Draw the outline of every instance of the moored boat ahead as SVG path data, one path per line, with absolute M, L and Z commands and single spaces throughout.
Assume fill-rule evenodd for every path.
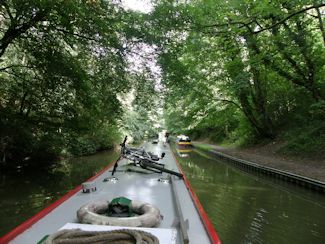
M 122 145 L 122 156 L 115 164 L 111 164 L 99 173 L 68 193 L 60 199 L 5 235 L 0 238 L 0 243 L 54 243 L 58 239 L 71 239 L 78 242 L 79 238 L 83 239 L 86 235 L 89 244 L 95 239 L 102 238 L 106 241 L 110 238 L 143 238 L 150 243 L 198 243 L 202 244 L 209 243 L 221 243 L 214 228 L 179 165 L 170 148 L 159 144 L 146 143 L 144 148 L 140 149 L 128 148 L 125 144 L 126 139 Z M 150 154 L 147 150 L 153 151 Z
M 193 146 L 191 140 L 188 136 L 182 135 L 178 135 L 176 139 L 176 147 L 177 153 L 178 153 L 180 157 L 188 157 L 190 152 L 192 152 L 193 148 Z

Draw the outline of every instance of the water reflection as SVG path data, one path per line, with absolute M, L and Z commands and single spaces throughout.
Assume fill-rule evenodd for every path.
M 47 170 L 22 168 L 19 172 L 12 172 L 0 173 L 0 236 L 4 234 L 45 207 L 59 198 L 67 192 L 83 182 L 99 171 L 117 158 L 117 153 L 113 151 L 100 153 L 92 156 L 66 159 L 55 164 Z
M 192 149 L 188 150 L 184 150 L 176 149 L 177 155 L 182 158 L 186 158 L 190 157 L 190 153 L 191 154 L 193 150 Z
M 283 186 L 256 176 L 250 175 L 216 160 L 205 153 L 196 150 L 187 158 L 178 158 L 184 171 L 216 229 L 223 243 L 325 243 L 325 196 L 310 192 L 289 185 Z

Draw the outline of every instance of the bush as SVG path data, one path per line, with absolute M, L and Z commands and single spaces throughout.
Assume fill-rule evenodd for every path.
M 116 142 L 121 141 L 119 131 L 117 127 L 113 125 L 103 125 L 95 129 L 93 128 L 89 131 L 80 136 L 79 134 L 75 134 L 70 137 L 67 150 L 71 154 L 77 156 L 93 154 L 99 151 L 112 148 Z
M 315 122 L 305 126 L 298 128 L 298 127 L 287 132 L 284 137 L 287 141 L 287 145 L 282 148 L 281 151 L 283 153 L 294 155 L 313 157 L 323 157 L 323 151 L 325 147 L 325 123 L 317 123 Z

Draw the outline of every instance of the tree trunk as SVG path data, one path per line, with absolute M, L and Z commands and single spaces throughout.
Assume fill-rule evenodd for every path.
M 316 8 L 317 15 L 319 22 L 320 29 L 322 34 L 323 39 L 323 43 L 325 47 L 325 31 L 322 17 L 321 13 L 319 9 L 319 7 Z M 315 0 L 314 2 L 316 2 Z
M 250 69 L 252 76 L 253 85 L 252 90 L 252 98 L 255 109 L 258 114 L 255 114 L 256 120 L 259 124 L 260 132 L 262 135 L 272 139 L 275 137 L 272 121 L 267 112 L 266 106 L 266 102 L 267 96 L 266 91 L 263 87 L 260 75 L 259 67 L 251 66 Z M 254 55 L 257 54 L 254 50 L 252 43 L 254 36 L 249 35 L 245 37 L 247 45 L 249 51 L 248 55 L 250 58 L 254 58 Z M 261 119 L 258 118 L 261 117 Z
M 13 22 L 11 22 L 11 24 L 6 31 L 0 41 L 0 57 L 4 54 L 7 48 L 15 39 L 19 38 L 22 34 L 27 32 L 31 27 L 35 26 L 35 24 L 45 19 L 46 13 L 45 11 L 39 10 L 31 19 L 21 25 L 17 25 L 17 23 Z

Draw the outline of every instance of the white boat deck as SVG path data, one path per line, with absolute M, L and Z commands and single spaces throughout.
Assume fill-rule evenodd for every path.
M 157 228 L 158 233 L 160 229 L 168 229 L 177 234 L 176 243 L 183 243 L 181 228 L 176 224 L 177 220 L 180 215 L 176 206 L 177 199 L 174 196 L 172 184 L 158 181 L 158 179 L 167 177 L 168 173 L 147 173 L 147 174 L 129 171 L 125 171 L 125 166 L 129 163 L 124 159 L 119 162 L 120 163 L 114 176 L 118 178 L 118 181 L 104 181 L 104 179 L 111 176 L 112 167 L 99 176 L 94 180 L 98 191 L 88 193 L 78 192 L 69 198 L 41 219 L 13 239 L 10 243 L 36 243 L 41 240 L 44 236 L 55 232 L 68 223 L 78 223 L 76 215 L 77 210 L 83 205 L 98 200 L 111 200 L 117 197 L 123 196 L 132 200 L 136 200 L 149 203 L 160 209 L 163 219 L 161 223 Z M 192 199 L 191 194 L 188 190 L 184 180 L 174 177 L 174 188 L 181 207 L 183 218 L 188 223 L 187 230 L 190 243 L 200 243 L 198 244 L 212 243 L 211 237 L 205 227 L 195 204 Z M 167 153 L 164 158 L 159 162 L 165 164 L 165 168 L 179 172 L 176 161 L 168 145 L 165 148 L 161 143 L 155 144 L 147 143 L 145 146 L 147 150 L 159 155 L 163 152 Z

